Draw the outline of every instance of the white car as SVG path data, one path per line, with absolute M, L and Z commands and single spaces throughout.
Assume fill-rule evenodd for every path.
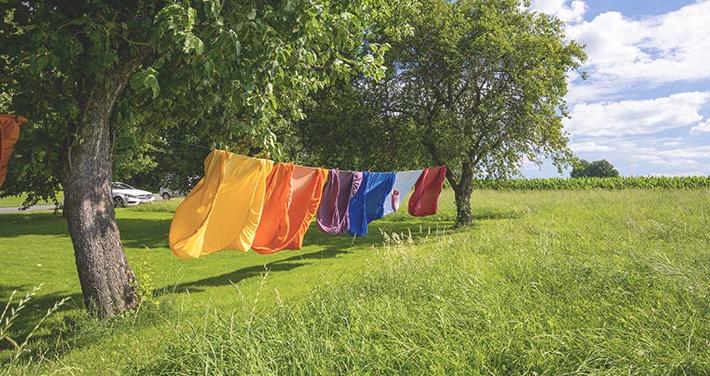
M 172 198 L 185 196 L 184 192 L 167 188 L 161 188 L 159 192 L 159 196 L 164 200 L 169 200 Z
M 113 182 L 111 186 L 112 188 L 112 194 L 113 202 L 115 207 L 125 207 L 129 205 L 137 205 L 142 203 L 146 203 L 154 201 L 155 197 L 153 193 L 146 191 L 137 189 L 121 182 Z

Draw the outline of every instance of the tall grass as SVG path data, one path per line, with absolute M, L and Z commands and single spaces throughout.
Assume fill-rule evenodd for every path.
M 649 271 L 650 259 L 621 266 L 607 260 L 561 254 L 549 257 L 555 238 L 541 238 L 535 251 L 518 248 L 518 244 L 502 245 L 484 237 L 474 250 L 455 234 L 438 237 L 435 241 L 416 244 L 409 237 L 394 234 L 372 260 L 380 265 L 348 286 L 324 286 L 299 305 L 282 305 L 268 314 L 238 307 L 233 314 L 216 313 L 194 326 L 153 363 L 130 370 L 134 374 L 323 374 L 399 374 L 444 375 L 561 374 L 630 375 L 676 374 L 701 375 L 710 373 L 710 323 L 707 279 L 688 279 L 678 284 L 676 278 L 688 277 L 680 270 Z M 488 251 L 500 253 L 495 257 L 488 257 Z

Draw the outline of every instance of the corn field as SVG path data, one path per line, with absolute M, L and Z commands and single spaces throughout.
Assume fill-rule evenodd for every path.
M 478 189 L 507 190 L 572 190 L 605 189 L 613 190 L 622 189 L 699 189 L 710 188 L 710 176 L 693 176 L 675 177 L 653 176 L 641 176 L 635 177 L 591 178 L 546 178 L 524 179 L 474 180 L 474 187 Z

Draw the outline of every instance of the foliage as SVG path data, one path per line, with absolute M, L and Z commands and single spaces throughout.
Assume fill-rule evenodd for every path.
M 384 23 L 395 35 L 397 12 L 389 8 L 406 6 L 405 2 L 392 3 L 379 0 L 340 1 L 336 0 L 313 1 L 299 0 L 254 2 L 205 0 L 197 3 L 184 1 L 152 2 L 92 1 L 86 4 L 53 1 L 30 3 L 18 0 L 6 0 L 0 15 L 0 59 L 0 92 L 14 93 L 8 109 L 27 115 L 33 122 L 24 128 L 6 187 L 6 194 L 29 193 L 29 200 L 52 197 L 59 187 L 62 162 L 67 156 L 67 144 L 85 141 L 77 139 L 91 88 L 113 79 L 117 70 L 133 65 L 138 67 L 117 103 L 112 119 L 116 176 L 121 179 L 150 171 L 159 162 L 154 156 L 169 148 L 178 148 L 170 139 L 188 137 L 254 155 L 280 152 L 278 132 L 293 120 L 302 118 L 301 103 L 308 94 L 320 89 L 335 79 L 357 74 L 379 79 L 384 73 L 382 62 L 387 46 L 370 36 L 374 24 Z
M 653 176 L 640 176 L 638 177 L 584 178 L 547 178 L 525 179 L 482 179 L 474 181 L 474 188 L 479 189 L 508 190 L 558 190 L 617 189 L 710 189 L 710 176 L 691 176 L 675 177 Z
M 431 159 L 426 156 L 426 151 L 418 140 L 412 139 L 409 135 L 413 128 L 411 122 L 404 122 L 380 114 L 376 104 L 372 103 L 368 93 L 357 86 L 357 79 L 352 82 L 336 84 L 314 95 L 310 104 L 306 111 L 308 115 L 304 121 L 298 123 L 300 146 L 303 150 L 300 161 L 305 164 L 363 171 L 372 170 L 388 171 L 420 168 L 432 164 Z
M 363 79 L 348 81 L 348 90 L 334 89 L 324 101 L 318 101 L 305 120 L 306 143 L 323 162 L 331 158 L 352 162 L 346 165 L 361 166 L 366 163 L 391 169 L 416 163 L 448 165 L 447 181 L 460 196 L 460 224 L 468 224 L 471 219 L 467 203 L 473 177 L 508 177 L 518 173 L 521 159 L 537 160 L 542 157 L 550 158 L 560 167 L 573 159 L 560 121 L 567 114 L 564 96 L 567 91 L 567 71 L 579 67 L 585 56 L 579 43 L 565 41 L 563 22 L 553 17 L 528 11 L 525 2 L 515 0 L 467 1 L 423 0 L 417 2 L 417 12 L 411 18 L 412 33 L 390 43 L 393 47 L 384 55 L 389 68 L 385 79 L 379 82 Z M 344 120 L 333 118 L 345 112 Z M 345 146 L 338 150 L 333 145 L 341 145 Z M 365 156 L 358 157 L 359 153 L 368 152 Z
M 569 176 L 573 178 L 586 177 L 618 177 L 619 173 L 610 162 L 604 159 L 591 162 L 582 159 L 575 164 Z

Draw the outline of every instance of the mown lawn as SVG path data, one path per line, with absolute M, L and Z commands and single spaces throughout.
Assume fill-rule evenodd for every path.
M 8 207 L 12 208 L 17 207 L 21 207 L 26 197 L 23 195 L 19 196 L 9 196 L 0 198 L 0 208 L 4 208 Z M 42 201 L 37 205 L 49 205 L 53 204 L 53 202 Z M 57 198 L 60 203 L 63 199 L 63 194 L 59 193 Z
M 454 213 L 450 191 L 445 193 L 438 216 L 415 219 L 401 213 L 372 224 L 370 236 L 358 239 L 328 237 L 313 229 L 308 233 L 304 250 L 267 256 L 226 251 L 194 261 L 178 260 L 165 248 L 172 206 L 164 203 L 117 211 L 128 258 L 147 289 L 155 289 L 155 298 L 138 312 L 105 324 L 84 317 L 71 247 L 62 218 L 43 213 L 0 215 L 0 303 L 5 303 L 12 289 L 26 291 L 40 282 L 45 285 L 12 332 L 21 338 L 52 303 L 67 296 L 72 300 L 38 330 L 31 353 L 0 369 L 0 373 L 149 374 L 565 374 L 710 374 L 710 191 L 594 191 L 474 192 L 473 203 L 477 224 L 466 230 L 449 232 Z M 6 362 L 11 351 L 5 349 L 0 360 Z

